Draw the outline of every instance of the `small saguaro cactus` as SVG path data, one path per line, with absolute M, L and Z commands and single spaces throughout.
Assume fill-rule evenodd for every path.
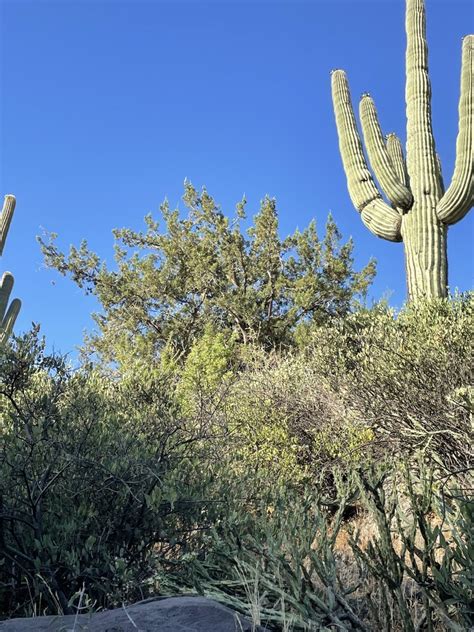
M 8 307 L 9 300 L 14 281 L 13 275 L 9 272 L 5 272 L 2 277 L 0 283 L 0 347 L 6 343 L 12 331 L 16 319 L 20 310 L 21 304 L 20 299 L 14 299 Z M 0 256 L 3 252 L 4 246 L 12 218 L 14 213 L 16 201 L 14 195 L 6 195 L 5 198 L 3 208 L 0 215 Z
M 360 120 L 367 153 L 374 174 L 390 205 L 385 202 L 367 166 L 352 106 L 347 78 L 343 70 L 332 71 L 332 93 L 340 150 L 351 199 L 368 229 L 377 236 L 390 241 L 403 242 L 404 246 L 409 299 L 444 297 L 447 293 L 447 228 L 464 217 L 473 205 L 474 190 L 473 165 L 474 131 L 473 59 L 474 35 L 468 35 L 463 39 L 462 52 L 461 85 L 459 105 L 459 129 L 457 138 L 455 168 L 450 186 L 444 191 L 440 160 L 436 152 L 431 120 L 431 91 L 428 69 L 424 0 L 406 0 L 406 105 L 407 127 L 406 164 L 400 139 L 394 134 L 383 137 L 373 99 L 369 94 L 363 94 L 360 103 Z

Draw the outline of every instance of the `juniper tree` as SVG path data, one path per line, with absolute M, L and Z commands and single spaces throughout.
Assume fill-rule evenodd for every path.
M 183 199 L 188 215 L 170 209 L 166 201 L 161 207 L 162 226 L 150 216 L 146 217 L 146 232 L 139 232 L 129 229 L 115 230 L 117 270 L 111 269 L 83 243 L 79 248 L 71 247 L 69 257 L 60 251 L 54 241 L 40 240 L 47 265 L 72 278 L 81 288 L 97 297 L 102 306 L 102 313 L 95 316 L 99 332 L 88 339 L 88 345 L 105 358 L 119 360 L 131 353 L 154 357 L 169 343 L 185 354 L 208 327 L 231 335 L 240 343 L 255 342 L 269 348 L 291 344 L 295 328 L 304 321 L 317 322 L 348 313 L 355 297 L 365 293 L 375 273 L 373 260 L 359 272 L 354 271 L 351 240 L 341 245 L 341 236 L 332 218 L 327 219 L 325 238 L 320 239 L 314 223 L 282 240 L 279 235 L 276 202 L 266 196 L 250 228 L 244 231 L 245 201 L 238 204 L 235 219 L 226 217 L 206 190 L 199 192 L 187 182 Z
M 425 34 L 425 9 L 423 0 L 406 0 L 406 108 L 407 124 L 406 163 L 400 139 L 394 134 L 383 137 L 373 99 L 369 94 L 363 94 L 360 103 L 360 119 L 368 158 L 381 190 L 377 188 L 366 162 L 351 103 L 348 81 L 343 69 L 332 72 L 332 93 L 341 154 L 351 199 L 368 229 L 377 236 L 390 241 L 404 243 L 409 299 L 443 297 L 447 294 L 447 232 L 449 226 L 461 220 L 472 207 L 474 191 L 473 168 L 473 122 L 474 118 L 473 57 L 474 35 L 464 37 L 462 48 L 461 86 L 459 105 L 459 130 L 457 139 L 455 168 L 450 186 L 444 191 L 440 160 L 436 153 L 431 118 L 431 90 L 428 72 L 428 52 Z M 381 191 L 389 199 L 389 205 L 384 201 Z

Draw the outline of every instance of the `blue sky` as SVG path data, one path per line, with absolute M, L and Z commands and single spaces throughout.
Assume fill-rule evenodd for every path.
M 250 215 L 256 212 L 265 193 L 277 198 L 283 236 L 315 218 L 321 229 L 330 210 L 345 237 L 354 236 L 357 266 L 361 267 L 372 255 L 378 260 L 378 275 L 370 293 L 375 299 L 389 293 L 391 304 L 399 306 L 405 299 L 403 247 L 377 239 L 365 229 L 350 202 L 339 153 L 330 95 L 330 69 L 340 67 L 348 71 L 354 100 L 368 90 L 375 99 L 384 132 L 394 131 L 405 139 L 404 72 L 404 1 L 398 0 L 218 1 L 42 1 L 2 0 L 1 9 L 1 139 L 0 194 L 15 193 L 18 207 L 0 266 L 15 273 L 15 294 L 24 301 L 16 332 L 26 330 L 33 321 L 40 323 L 49 345 L 65 353 L 81 343 L 83 331 L 93 326 L 90 313 L 98 308 L 93 298 L 84 296 L 73 283 L 44 268 L 35 236 L 44 229 L 59 233 L 58 243 L 65 249 L 83 239 L 106 260 L 112 261 L 112 228 L 125 226 L 140 229 L 146 212 L 156 213 L 166 195 L 173 207 L 179 204 L 185 177 L 198 187 L 204 185 L 229 215 L 245 192 Z M 434 129 L 447 183 L 454 166 L 460 67 L 461 36 L 474 30 L 472 3 L 461 0 L 427 0 Z M 473 214 L 449 230 L 450 286 L 465 290 L 472 286 L 473 260 Z

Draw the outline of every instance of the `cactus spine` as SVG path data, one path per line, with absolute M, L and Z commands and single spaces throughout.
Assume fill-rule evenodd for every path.
M 473 135 L 474 113 L 473 63 L 474 34 L 463 38 L 460 100 L 459 105 L 459 129 L 457 138 L 455 168 L 450 186 L 444 191 L 440 159 L 436 153 L 431 121 L 431 90 L 428 72 L 428 53 L 426 39 L 424 0 L 406 0 L 406 105 L 407 127 L 406 163 L 401 143 L 396 134 L 390 134 L 385 138 L 382 133 L 373 99 L 367 94 L 362 95 L 360 103 L 360 120 L 368 158 L 381 190 L 391 204 L 385 202 L 367 166 L 352 106 L 348 82 L 343 70 L 332 71 L 332 94 L 341 155 L 347 179 L 349 194 L 365 225 L 377 236 L 387 240 L 404 243 L 408 293 L 410 300 L 447 296 L 447 227 L 462 219 L 473 205 L 474 191 L 473 164 L 474 142 Z
M 16 319 L 20 310 L 21 304 L 20 299 L 15 299 L 8 305 L 14 282 L 13 275 L 9 272 L 5 272 L 2 277 L 0 283 L 0 347 L 5 345 L 12 331 Z M 15 208 L 16 201 L 14 195 L 7 195 L 5 198 L 3 208 L 0 215 L 0 256 L 3 252 L 4 246 Z

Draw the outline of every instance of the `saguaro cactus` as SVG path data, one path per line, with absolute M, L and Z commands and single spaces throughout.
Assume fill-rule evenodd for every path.
M 20 299 L 14 299 L 8 307 L 9 300 L 14 281 L 13 275 L 9 272 L 5 272 L 2 277 L 0 283 L 0 347 L 5 344 L 12 331 L 16 319 L 20 310 L 21 304 Z M 14 195 L 7 195 L 5 198 L 3 208 L 0 215 L 0 256 L 3 252 L 4 246 L 12 218 L 14 213 L 16 201 Z
M 428 72 L 428 53 L 425 32 L 425 9 L 423 0 L 406 0 L 406 109 L 407 123 L 406 164 L 400 139 L 394 134 L 383 137 L 374 103 L 369 94 L 363 94 L 360 103 L 360 120 L 368 158 L 381 190 L 391 204 L 385 202 L 367 166 L 351 103 L 348 82 L 344 70 L 332 71 L 332 94 L 341 155 L 347 178 L 349 194 L 364 223 L 375 236 L 392 241 L 404 243 L 408 293 L 411 300 L 421 297 L 442 297 L 447 295 L 447 227 L 462 219 L 473 205 L 474 190 L 473 167 L 473 134 L 474 114 L 473 61 L 474 35 L 468 35 L 463 39 L 459 120 L 454 173 L 449 188 L 444 192 L 440 160 L 436 153 L 431 121 L 431 90 Z

